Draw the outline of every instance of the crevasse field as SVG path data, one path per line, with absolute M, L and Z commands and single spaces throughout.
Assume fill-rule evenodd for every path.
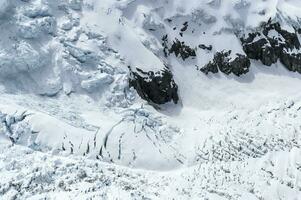
M 40 200 L 44 199 L 71 200 L 118 199 L 157 200 L 301 200 L 301 1 L 297 0 L 0 0 L 0 200 Z

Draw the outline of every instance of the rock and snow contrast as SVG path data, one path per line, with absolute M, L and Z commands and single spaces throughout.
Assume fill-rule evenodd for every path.
M 301 200 L 301 2 L 297 0 L 0 0 L 0 200 L 83 199 L 131 199 L 144 200 L 151 199 L 265 200 Z

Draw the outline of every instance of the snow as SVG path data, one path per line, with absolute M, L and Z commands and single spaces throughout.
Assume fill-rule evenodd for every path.
M 5 13 L 9 6 L 9 1 L 7 0 L 1 0 L 0 3 L 0 17 Z
M 99 198 L 106 199 L 171 199 L 175 198 L 192 199 L 206 198 L 213 199 L 256 199 L 260 198 L 265 199 L 277 199 L 281 198 L 288 199 L 292 198 L 296 199 L 300 198 L 298 190 L 291 189 L 298 185 L 297 177 L 300 173 L 298 167 L 300 162 L 299 155 L 301 150 L 293 149 L 288 152 L 281 152 L 268 155 L 261 159 L 250 159 L 249 161 L 241 162 L 205 164 L 184 170 L 186 171 L 156 172 L 130 169 L 82 159 L 78 157 L 70 156 L 68 158 L 46 154 L 35 151 L 19 146 L 11 146 L 5 143 L 1 143 L 1 161 L 0 161 L 1 192 L 5 193 L 4 199 L 14 198 L 21 194 L 23 198 L 30 199 L 39 199 L 43 198 L 60 199 L 83 199 L 90 198 L 95 199 Z M 288 170 L 295 173 L 287 174 Z M 287 162 L 287 166 L 282 164 Z M 14 179 L 17 175 L 18 179 Z M 256 182 L 252 182 L 255 178 Z
M 20 72 L 36 70 L 34 69 L 38 68 L 43 67 L 43 62 L 42 57 L 39 52 L 38 52 L 31 47 L 28 43 L 24 42 L 20 42 L 20 43 L 16 45 L 14 50 L 11 51 L 13 52 L 1 52 L 0 55 L 0 60 L 1 58 L 0 64 L 1 72 L 2 76 L 5 76 L 13 74 Z
M 207 76 L 196 70 L 196 66 L 202 66 L 210 61 L 215 53 L 224 49 L 231 50 L 233 55 L 244 52 L 237 35 L 257 28 L 260 23 L 276 17 L 287 30 L 292 31 L 292 25 L 300 27 L 300 2 L 296 0 L 209 0 L 196 1 L 172 0 L 163 1 L 129 0 L 116 1 L 112 0 L 58 0 L 6 1 L 0 0 L 0 86 L 0 199 L 239 199 L 301 199 L 300 119 L 301 97 L 300 74 L 289 72 L 279 63 L 266 67 L 253 60 L 249 73 L 240 77 L 219 74 Z M 128 66 L 146 71 L 159 71 L 168 65 L 179 88 L 180 105 L 166 104 L 157 109 L 141 99 L 133 88 L 129 88 Z M 164 58 L 160 41 L 166 33 L 171 41 L 177 38 L 194 48 L 200 44 L 213 45 L 213 51 L 197 50 L 197 58 L 183 61 L 173 56 Z M 187 20 L 188 27 L 181 38 L 179 31 Z M 23 120 L 22 113 L 29 114 Z M 275 38 L 280 36 L 270 32 Z

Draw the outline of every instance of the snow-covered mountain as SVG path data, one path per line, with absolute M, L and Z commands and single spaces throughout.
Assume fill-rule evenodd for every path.
M 301 39 L 301 1 L 294 0 L 0 0 L 0 190 L 0 199 L 243 199 L 301 199 Z

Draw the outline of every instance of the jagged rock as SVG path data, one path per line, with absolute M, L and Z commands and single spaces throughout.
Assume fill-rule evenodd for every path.
M 212 45 L 207 46 L 203 44 L 199 44 L 201 45 L 197 46 L 201 49 L 211 51 L 213 47 L 212 46 Z
M 245 74 L 249 72 L 249 70 L 251 63 L 249 59 L 244 55 L 238 54 L 236 54 L 237 56 L 234 60 L 229 63 L 229 66 L 226 65 L 225 67 L 227 67 L 230 75 L 231 72 L 237 76 L 239 76 L 243 74 Z M 220 68 L 221 71 L 225 73 L 227 73 L 223 71 L 223 68 Z
M 301 53 L 294 53 L 282 52 L 280 56 L 280 60 L 286 68 L 290 71 L 297 72 L 301 73 Z
M 249 34 L 247 38 L 241 38 L 243 49 L 249 58 L 259 60 L 265 65 L 270 66 L 275 63 L 279 60 L 288 70 L 301 73 L 301 53 L 295 52 L 293 51 L 300 50 L 300 44 L 297 33 L 291 33 L 281 28 L 281 25 L 278 23 L 273 23 L 269 21 L 261 26 L 261 31 Z
M 210 61 L 207 65 L 200 69 L 203 73 L 207 74 L 210 72 L 214 73 L 218 73 L 219 70 L 224 73 L 228 75 L 232 73 L 238 76 L 245 74 L 249 72 L 250 65 L 250 61 L 245 55 L 237 54 L 235 59 L 231 59 L 231 50 L 227 51 L 217 52 L 214 57 L 213 61 Z
M 169 69 L 166 68 L 161 71 L 156 72 L 151 71 L 145 72 L 137 67 L 135 71 L 130 69 L 130 76 L 129 83 L 130 87 L 134 87 L 141 98 L 149 102 L 157 104 L 162 104 L 173 101 L 176 105 L 179 99 L 178 92 L 178 87 L 175 82 L 172 74 Z
M 164 35 L 162 38 L 162 41 L 163 51 L 166 58 L 169 54 L 169 44 L 168 35 Z
M 164 35 L 166 36 L 163 36 L 162 41 L 163 50 L 166 57 L 173 53 L 177 56 L 175 57 L 181 57 L 184 61 L 190 57 L 196 57 L 196 50 L 187 45 L 183 42 L 179 41 L 176 37 L 175 40 L 171 46 L 169 46 L 168 35 Z
M 178 58 L 179 56 L 184 60 L 185 60 L 190 57 L 196 57 L 196 53 L 195 49 L 192 48 L 187 45 L 183 42 L 182 42 L 177 39 L 173 42 L 173 43 L 170 49 L 169 48 L 169 52 L 170 54 L 174 53 Z
M 188 27 L 188 23 L 187 20 L 184 24 L 183 22 L 183 26 L 180 30 L 179 36 L 180 35 L 182 38 L 183 36 L 183 34 L 186 30 L 187 32 Z
M 183 23 L 183 28 L 181 28 L 181 32 L 185 32 L 187 30 L 188 26 L 188 22 L 184 22 L 186 23 Z
M 210 62 L 199 70 L 201 71 L 207 75 L 208 74 L 210 73 L 208 72 L 214 73 L 218 73 L 219 69 L 218 70 L 218 65 L 213 61 L 214 62 Z
M 243 49 L 249 58 L 252 59 L 261 60 L 261 62 L 265 65 L 269 66 L 276 62 L 278 58 L 275 52 L 272 47 L 268 46 L 267 47 L 268 41 L 269 40 L 262 38 L 253 43 L 251 42 L 243 45 Z M 248 39 L 245 41 L 252 41 L 259 35 L 257 34 L 250 34 Z

